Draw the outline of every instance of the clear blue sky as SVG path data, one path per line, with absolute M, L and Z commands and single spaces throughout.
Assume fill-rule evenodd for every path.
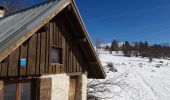
M 101 38 L 104 42 L 110 42 L 113 38 L 124 41 L 122 40 L 138 41 L 142 40 L 143 41 L 147 41 L 151 43 L 170 43 L 170 0 L 75 0 L 83 19 L 85 24 L 92 39 L 94 41 L 95 37 Z
M 151 43 L 170 43 L 170 0 L 75 0 L 86 26 L 92 40 L 94 41 L 96 37 L 101 38 L 105 43 L 112 41 L 112 39 L 116 39 L 124 41 L 124 40 L 137 41 L 147 41 Z M 31 5 L 47 0 L 24 0 L 24 1 L 27 5 Z M 2 0 L 0 0 L 1 4 Z

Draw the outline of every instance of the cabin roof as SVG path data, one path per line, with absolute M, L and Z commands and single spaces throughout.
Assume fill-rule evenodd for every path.
M 52 0 L 54 1 L 44 3 L 39 5 L 37 5 L 28 9 L 25 9 L 0 19 L 0 62 L 19 46 L 31 36 L 38 30 L 42 27 L 60 12 L 66 7 L 69 5 L 71 5 L 74 9 L 77 17 L 81 26 L 82 30 L 84 30 L 84 34 L 86 38 L 88 43 L 88 47 L 85 48 L 87 48 L 92 52 L 91 54 L 93 55 L 95 59 L 95 64 L 91 67 L 95 67 L 91 69 L 95 69 L 92 71 L 95 72 L 96 70 L 98 75 L 93 76 L 95 77 L 89 76 L 92 78 L 105 78 L 105 73 L 95 52 L 89 37 L 86 29 L 81 18 L 81 17 L 75 4 L 74 1 L 70 0 Z

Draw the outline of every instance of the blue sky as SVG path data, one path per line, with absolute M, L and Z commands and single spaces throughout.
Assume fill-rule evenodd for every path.
M 112 39 L 117 39 L 122 41 L 126 40 L 133 41 L 147 41 L 151 43 L 170 43 L 170 0 L 106 0 L 108 1 L 100 0 L 75 0 L 80 12 L 85 24 L 92 39 L 94 41 L 96 37 L 102 39 L 105 43 L 112 41 Z
M 75 0 L 76 3 L 83 19 L 89 33 L 92 40 L 93 41 L 95 41 L 95 38 L 101 38 L 105 43 L 110 42 L 114 39 L 120 40 L 122 41 L 126 40 L 133 41 L 147 41 L 151 43 L 170 43 L 170 0 Z M 24 4 L 25 3 L 28 5 L 33 5 L 35 4 L 47 0 L 25 0 Z M 2 0 L 0 0 L 1 4 Z
M 19 4 L 19 6 L 24 7 L 22 6 L 26 7 L 24 6 L 29 7 L 33 5 L 38 4 L 42 2 L 49 1 L 47 0 L 20 0 L 19 3 L 18 2 L 16 3 Z M 7 0 L 7 2 L 11 4 L 11 1 L 14 1 L 12 0 Z M 0 0 L 0 4 L 2 5 L 3 4 L 3 0 Z M 16 0 L 16 1 L 17 1 L 17 0 Z

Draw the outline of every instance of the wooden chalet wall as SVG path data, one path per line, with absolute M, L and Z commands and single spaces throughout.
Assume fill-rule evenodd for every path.
M 69 28 L 74 26 L 68 26 L 71 24 L 68 24 L 66 18 L 64 14 L 61 13 L 54 18 L 42 28 L 33 35 L 27 40 L 19 47 L 0 63 L 0 77 L 26 76 L 39 75 L 46 74 L 65 73 L 77 73 L 82 72 L 85 67 L 85 61 L 82 53 L 78 46 L 74 41 L 73 43 L 73 33 L 72 29 Z M 62 64 L 55 65 L 51 65 L 50 60 L 50 50 L 51 46 L 55 46 L 61 48 L 62 50 Z M 27 60 L 27 64 L 25 70 L 24 68 L 20 68 L 19 63 L 19 62 L 21 58 L 26 58 Z

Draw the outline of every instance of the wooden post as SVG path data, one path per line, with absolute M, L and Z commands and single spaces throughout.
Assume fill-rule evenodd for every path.
M 39 100 L 51 100 L 51 96 L 52 84 L 52 79 L 50 78 L 40 78 L 40 83 L 39 81 L 40 87 L 39 91 L 40 90 L 39 94 L 40 92 L 39 96 Z
M 3 100 L 3 94 L 4 82 L 0 80 L 0 100 Z

